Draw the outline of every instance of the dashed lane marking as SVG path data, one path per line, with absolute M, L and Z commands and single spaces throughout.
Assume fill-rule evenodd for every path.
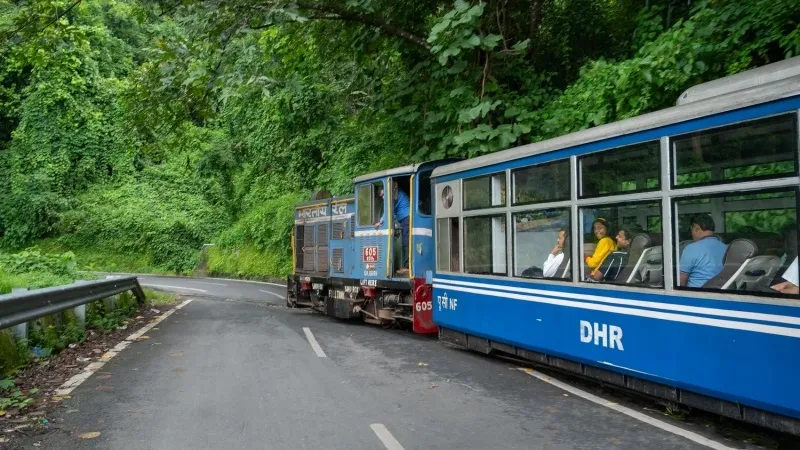
M 284 296 L 283 295 L 272 292 L 265 290 L 261 290 L 259 289 L 260 292 L 269 294 L 277 297 L 283 300 L 284 298 Z
M 717 450 L 733 450 L 735 449 L 695 433 L 654 418 L 634 410 L 605 399 L 565 383 L 552 377 L 528 368 L 518 368 L 519 370 L 570 393 L 577 396 L 613 410 L 668 432 L 678 435 L 701 445 Z
M 98 360 L 91 363 L 80 372 L 68 380 L 55 390 L 55 396 L 61 396 L 68 395 L 76 388 L 90 377 L 94 373 L 104 366 L 106 362 L 110 360 L 120 352 L 126 348 L 133 342 L 171 315 L 176 311 L 181 309 L 191 302 L 192 298 L 183 302 L 172 309 L 166 312 L 119 343 L 112 349 L 101 356 Z
M 303 327 L 304 333 L 312 348 L 318 357 L 322 358 L 326 358 L 326 355 L 315 338 L 311 331 L 308 327 Z
M 399 443 L 389 431 L 383 424 L 371 424 L 370 427 L 375 433 L 385 446 L 387 450 L 404 450 L 403 446 Z
M 196 288 L 184 287 L 178 286 L 164 285 L 148 283 L 141 283 L 142 286 L 152 287 L 156 287 L 169 289 L 184 290 L 188 290 L 195 291 L 203 293 L 207 293 L 207 290 L 200 289 Z

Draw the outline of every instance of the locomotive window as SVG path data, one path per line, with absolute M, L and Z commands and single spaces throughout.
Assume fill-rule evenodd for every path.
M 720 290 L 727 293 L 744 292 L 750 294 L 767 293 L 772 295 L 787 294 L 797 294 L 797 265 L 791 266 L 797 257 L 797 226 L 796 189 L 782 189 L 752 193 L 731 193 L 681 199 L 674 201 L 675 214 L 678 218 L 674 246 L 679 251 L 675 261 L 675 274 L 676 286 L 688 289 Z M 794 287 L 786 285 L 776 290 L 771 287 L 783 284 L 789 280 Z
M 797 125 L 794 113 L 680 136 L 673 139 L 672 158 L 676 167 L 673 183 L 677 187 L 683 187 L 786 176 L 797 175 Z
M 383 191 L 383 182 L 377 182 L 370 184 L 365 184 L 358 186 L 357 199 L 357 213 L 359 226 L 370 226 L 375 224 L 382 218 L 384 202 Z
M 432 198 L 431 175 L 432 171 L 427 171 L 420 173 L 419 177 L 417 198 L 418 196 L 418 209 L 420 214 L 430 216 L 432 211 Z
M 502 206 L 506 206 L 506 178 L 505 173 L 498 173 L 496 174 L 463 180 L 463 202 L 465 210 L 470 210 Z
M 465 252 L 464 271 L 468 273 L 495 275 L 507 275 L 506 260 L 506 215 L 500 215 L 490 216 L 470 217 L 464 218 L 464 248 Z
M 579 164 L 581 176 L 581 197 L 595 197 L 603 195 L 640 192 L 655 190 L 659 188 L 660 162 L 660 145 L 659 141 L 654 141 L 595 153 L 579 158 Z
M 663 240 L 661 230 L 661 202 L 638 202 L 581 208 L 584 218 L 589 216 L 594 218 L 591 232 L 583 234 L 581 255 L 583 260 L 582 281 L 622 284 L 640 287 L 663 288 Z
M 513 204 L 542 203 L 540 202 L 567 200 L 570 198 L 570 167 L 569 160 L 562 160 L 515 170 L 512 172 L 513 194 Z
M 570 243 L 570 208 L 560 208 L 518 213 L 513 215 L 514 233 L 513 248 L 514 276 L 528 278 L 545 278 L 571 280 Z

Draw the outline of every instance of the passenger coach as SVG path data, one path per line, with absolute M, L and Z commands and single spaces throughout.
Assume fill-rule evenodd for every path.
M 800 300 L 797 293 L 798 136 L 798 111 L 800 107 L 800 58 L 796 58 L 688 89 L 673 108 L 438 168 L 433 171 L 437 249 L 433 316 L 441 338 L 481 352 L 503 352 L 690 406 L 800 435 Z M 622 266 L 603 279 L 594 269 L 613 246 L 622 254 Z M 789 279 L 784 294 L 770 288 Z

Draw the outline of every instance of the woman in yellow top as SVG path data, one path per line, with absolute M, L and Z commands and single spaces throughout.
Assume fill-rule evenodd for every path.
M 611 231 L 610 223 L 604 218 L 597 218 L 593 224 L 593 232 L 598 241 L 593 255 L 585 254 L 584 260 L 590 274 L 594 272 L 602 263 L 609 254 L 616 250 L 615 240 L 610 237 Z

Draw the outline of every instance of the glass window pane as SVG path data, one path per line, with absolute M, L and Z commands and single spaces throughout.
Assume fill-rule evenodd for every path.
M 583 261 L 582 279 L 586 282 L 599 282 L 658 288 L 663 286 L 663 261 L 661 225 L 661 202 L 640 202 L 584 208 L 580 209 L 584 217 L 593 217 L 592 232 L 582 235 L 583 253 Z
M 570 260 L 570 215 L 569 208 L 561 208 L 519 213 L 513 215 L 514 227 L 513 255 L 514 259 L 514 277 L 536 278 L 571 279 Z
M 579 165 L 581 173 L 581 197 L 592 197 L 613 194 L 639 192 L 658 189 L 660 185 L 660 145 L 659 141 L 655 141 L 596 153 L 579 158 Z
M 425 171 L 420 174 L 419 177 L 418 189 L 419 209 L 420 214 L 425 215 L 431 215 L 432 207 L 431 196 L 432 198 L 431 181 L 431 175 L 432 171 Z
M 512 172 L 514 204 L 538 203 L 552 201 L 568 200 L 570 196 L 570 167 L 569 160 L 563 160 L 525 168 L 519 169 Z
M 506 223 L 505 216 L 464 217 L 465 272 L 476 274 L 504 275 L 507 273 L 506 266 Z
M 464 209 L 468 210 L 494 207 L 499 206 L 505 206 L 506 202 L 506 187 L 505 172 L 486 176 L 463 180 L 463 185 Z
M 441 271 L 450 271 L 450 244 L 449 223 L 450 219 L 437 219 L 437 228 L 436 232 L 437 242 L 437 269 Z
M 357 206 L 358 212 L 358 222 L 359 226 L 368 226 L 373 224 L 372 219 L 372 187 L 369 183 L 358 187 L 358 202 Z
M 675 186 L 682 187 L 764 178 L 797 175 L 797 136 L 795 114 L 789 114 L 676 137 L 673 141 L 673 159 L 676 165 Z
M 788 280 L 797 281 L 797 267 L 790 267 L 797 257 L 797 226 L 796 189 L 732 195 L 719 195 L 689 198 L 675 201 L 675 210 L 679 219 L 675 245 L 679 248 L 676 264 L 676 285 L 685 288 L 774 295 L 779 293 L 772 286 L 783 285 Z M 779 290 L 785 293 L 796 293 L 790 285 L 788 290 L 783 286 Z

